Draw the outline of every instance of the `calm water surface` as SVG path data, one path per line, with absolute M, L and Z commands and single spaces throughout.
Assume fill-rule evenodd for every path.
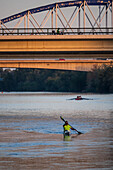
M 24 130 L 30 132 L 39 132 L 45 134 L 62 134 L 63 130 L 62 126 L 63 124 L 62 120 L 60 120 L 60 116 L 62 116 L 74 127 L 85 134 L 89 133 L 95 129 L 106 128 L 110 130 L 112 128 L 113 118 L 113 94 L 100 95 L 100 94 L 96 95 L 92 94 L 80 94 L 84 98 L 91 99 L 89 100 L 83 100 L 79 101 L 73 100 L 68 100 L 74 98 L 78 95 L 78 94 L 70 93 L 5 93 L 0 95 L 0 128 L 4 128 L 15 129 L 15 131 L 22 131 Z M 48 155 L 58 153 L 62 155 L 62 153 L 78 148 L 80 144 L 79 141 L 72 141 L 67 144 L 63 141 L 33 141 L 35 142 L 11 143 L 0 143 L 0 147 L 1 155 L 15 157 L 34 157 Z M 34 150 L 30 148 L 38 145 L 51 145 L 51 148 L 42 149 L 38 149 L 38 153 Z M 84 140 L 84 145 L 94 145 L 90 141 Z M 19 148 L 26 148 L 25 152 L 15 151 Z M 23 116 L 25 121 L 18 121 L 18 118 L 22 120 Z M 110 140 L 110 147 L 113 139 L 107 139 Z M 54 148 L 54 145 L 61 146 Z M 14 119 L 14 122 L 9 120 Z
M 5 94 L 0 94 L 0 114 L 3 115 L 25 115 L 48 116 L 52 116 L 56 118 L 60 115 L 57 114 L 62 114 L 69 117 L 76 116 L 80 116 L 84 117 L 85 116 L 102 117 L 108 118 L 113 110 L 113 94 L 99 95 L 82 95 L 83 98 L 94 99 L 92 100 L 81 100 L 83 101 L 67 100 L 70 99 L 74 98 L 78 95 L 76 94 L 75 94 L 55 93 L 3 93 Z
M 99 95 L 89 95 L 85 94 L 81 96 L 84 98 L 90 99 L 92 100 L 83 100 L 79 101 L 73 100 L 68 100 L 74 98 L 78 95 L 76 94 L 54 93 L 7 93 L 3 94 L 0 94 L 0 115 L 3 116 L 12 116 L 16 117 L 17 116 L 35 116 L 39 118 L 41 122 L 35 122 L 35 120 L 31 121 L 21 124 L 21 122 L 10 124 L 10 123 L 3 125 L 1 122 L 1 126 L 8 126 L 13 127 L 17 126 L 21 129 L 37 131 L 43 133 L 62 133 L 61 128 L 61 127 L 63 123 L 60 119 L 59 117 L 62 116 L 66 119 L 74 126 L 80 130 L 85 133 L 98 126 L 102 126 L 106 121 L 110 122 L 113 116 L 113 94 Z M 58 125 L 56 129 L 56 126 L 53 125 Z

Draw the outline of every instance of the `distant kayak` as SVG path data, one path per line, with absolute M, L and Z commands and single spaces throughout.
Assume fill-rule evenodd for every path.
M 84 98 L 80 96 L 75 97 L 77 98 L 72 98 L 67 100 L 92 100 L 94 99 L 88 98 Z

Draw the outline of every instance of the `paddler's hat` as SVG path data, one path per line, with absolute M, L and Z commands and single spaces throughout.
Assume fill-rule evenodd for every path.
M 68 121 L 66 121 L 65 124 L 68 125 Z

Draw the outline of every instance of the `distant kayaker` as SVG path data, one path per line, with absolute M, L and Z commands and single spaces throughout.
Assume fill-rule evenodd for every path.
M 73 130 L 75 130 L 72 126 L 68 124 L 68 122 L 67 120 L 63 126 L 64 130 L 64 136 L 70 136 L 70 129 Z
M 80 96 L 76 96 L 78 97 L 74 100 L 82 100 L 82 97 Z

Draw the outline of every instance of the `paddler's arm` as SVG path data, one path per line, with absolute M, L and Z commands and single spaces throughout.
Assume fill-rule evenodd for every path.
M 78 134 L 78 135 L 83 134 L 74 128 L 72 126 L 71 129 L 76 131 Z
M 72 126 L 71 129 L 71 130 L 75 130 Z
M 78 132 L 75 128 L 71 127 L 71 130 L 76 130 L 74 131 Z

